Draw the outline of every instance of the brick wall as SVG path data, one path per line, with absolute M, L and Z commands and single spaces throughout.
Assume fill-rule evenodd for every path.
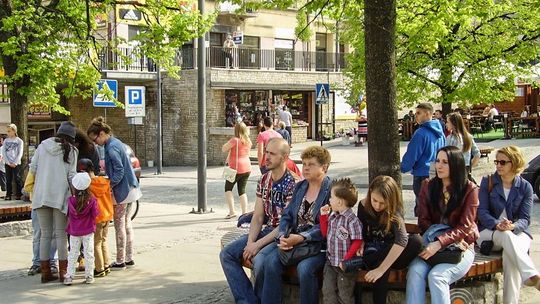
M 290 72 L 276 71 L 255 71 L 212 69 L 207 71 L 207 107 L 206 111 L 207 149 L 207 164 L 212 165 L 222 165 L 226 155 L 221 152 L 221 146 L 232 136 L 211 134 L 207 131 L 213 127 L 225 127 L 225 87 L 211 86 L 211 84 L 219 84 L 234 83 L 238 88 L 244 84 L 252 88 L 262 85 L 261 89 L 269 89 L 273 86 L 280 85 L 288 86 L 292 84 L 303 86 L 303 90 L 309 87 L 315 87 L 315 83 L 326 82 L 329 75 L 331 86 L 343 83 L 343 76 L 339 73 Z M 197 70 L 186 70 L 181 72 L 181 78 L 176 80 L 163 75 L 162 106 L 163 166 L 185 165 L 197 165 L 197 148 L 198 105 L 197 94 Z M 131 146 L 140 160 L 142 166 L 146 166 L 148 160 L 152 160 L 156 165 L 156 129 L 157 125 L 156 108 L 156 88 L 155 81 L 143 82 L 138 82 L 119 80 L 119 100 L 124 101 L 124 87 L 132 85 L 146 85 L 146 116 L 143 120 L 143 125 L 138 126 L 128 125 L 124 109 L 110 108 L 106 110 L 107 123 L 111 125 L 114 135 L 127 144 Z M 71 120 L 79 127 L 86 131 L 92 118 L 100 115 L 105 116 L 105 108 L 93 108 L 91 99 L 72 98 L 68 103 L 68 108 L 71 112 Z M 305 132 L 296 130 L 293 134 L 294 142 L 300 139 L 305 140 Z M 250 136 L 255 148 L 256 129 L 251 129 Z

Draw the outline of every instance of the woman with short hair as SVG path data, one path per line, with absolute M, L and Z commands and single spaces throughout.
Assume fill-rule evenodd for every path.
M 509 146 L 497 150 L 495 162 L 496 172 L 483 178 L 480 187 L 480 205 L 478 211 L 480 237 L 477 242 L 481 247 L 498 251 L 502 250 L 504 272 L 503 295 L 503 303 L 519 303 L 520 288 L 522 283 L 528 286 L 533 286 L 540 291 L 540 275 L 528 253 L 530 248 L 532 236 L 529 230 L 530 220 L 533 203 L 533 190 L 531 184 L 519 175 L 525 167 L 525 161 L 519 148 L 515 146 Z

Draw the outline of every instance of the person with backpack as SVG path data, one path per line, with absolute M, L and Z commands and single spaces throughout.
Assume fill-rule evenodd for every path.
M 503 303 L 519 303 L 520 288 L 522 283 L 540 290 L 540 275 L 528 253 L 531 245 L 532 236 L 529 228 L 533 203 L 533 192 L 531 184 L 519 175 L 525 167 L 525 161 L 519 148 L 515 146 L 509 146 L 497 150 L 495 162 L 496 172 L 483 178 L 480 186 L 478 215 L 480 236 L 477 242 L 484 254 L 489 254 L 491 250 L 498 251 L 502 250 L 504 275 L 503 292 Z

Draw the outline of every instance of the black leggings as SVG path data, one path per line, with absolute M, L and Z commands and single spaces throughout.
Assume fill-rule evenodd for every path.
M 225 192 L 229 191 L 233 191 L 232 190 L 235 184 L 237 184 L 238 195 L 240 196 L 246 193 L 246 187 L 248 179 L 250 175 L 250 172 L 246 172 L 248 173 L 236 174 L 236 176 L 235 181 L 231 183 L 227 180 L 226 179 L 225 188 Z
M 392 265 L 389 270 L 382 275 L 372 286 L 371 291 L 372 289 L 373 303 L 376 304 L 385 304 L 386 302 L 388 291 L 388 278 L 391 269 L 402 269 L 407 268 L 411 261 L 418 256 L 422 249 L 422 238 L 417 234 L 409 234 L 407 246 L 401 254 Z M 390 245 L 373 254 L 364 256 L 364 261 L 369 269 L 375 269 L 381 264 L 388 254 L 393 244 Z M 358 284 L 355 293 L 355 304 L 361 304 L 361 297 L 362 289 Z

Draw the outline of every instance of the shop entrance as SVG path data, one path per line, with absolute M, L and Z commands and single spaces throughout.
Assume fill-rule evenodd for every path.
M 335 93 L 330 91 L 328 102 L 324 104 L 320 105 L 314 105 L 315 111 L 314 119 L 315 121 L 313 133 L 317 135 L 313 138 L 316 140 L 328 140 L 333 139 L 335 132 L 335 126 L 334 122 L 335 112 L 335 108 L 334 104 L 335 100 Z

